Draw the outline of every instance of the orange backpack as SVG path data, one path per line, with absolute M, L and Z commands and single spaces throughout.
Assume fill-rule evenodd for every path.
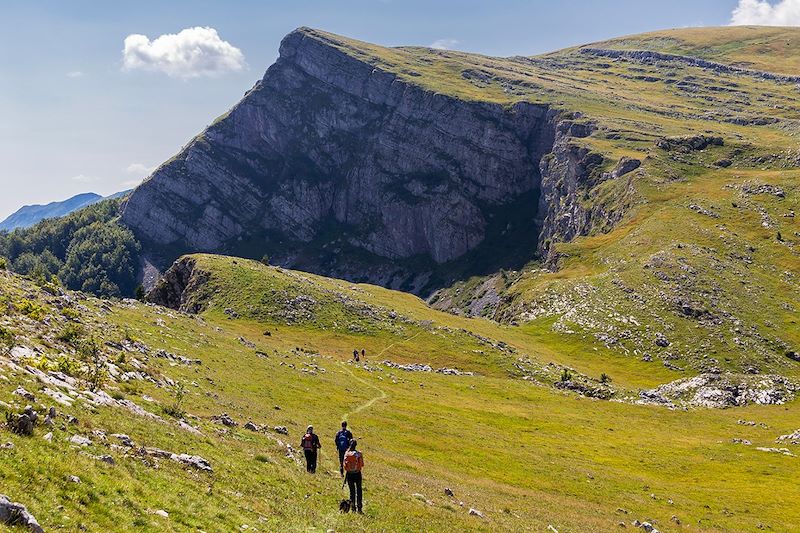
M 343 463 L 346 472 L 360 472 L 363 466 L 363 460 L 360 452 L 356 451 L 348 451 L 345 455 Z

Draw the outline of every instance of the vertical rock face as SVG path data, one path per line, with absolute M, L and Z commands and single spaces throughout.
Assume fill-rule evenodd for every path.
M 432 92 L 344 52 L 332 36 L 303 28 L 288 35 L 281 44 L 279 59 L 229 113 L 216 121 L 134 191 L 124 207 L 122 219 L 164 267 L 182 252 L 223 252 L 259 258 L 266 253 L 274 262 L 318 273 L 420 292 L 439 265 L 459 259 L 492 239 L 507 239 L 501 248 L 530 259 L 537 253 L 538 223 L 553 226 L 543 231 L 538 246 L 546 239 L 568 239 L 587 230 L 589 214 L 581 211 L 574 197 L 584 175 L 596 164 L 595 156 L 570 144 L 570 138 L 587 136 L 592 128 L 544 105 L 521 102 L 509 106 L 461 99 Z M 543 175 L 545 195 L 539 198 Z
M 321 238 L 336 226 L 349 244 L 382 258 L 397 259 L 424 256 L 439 264 L 457 258 L 481 243 L 485 236 L 487 208 L 501 206 L 539 187 L 539 160 L 552 149 L 555 115 L 544 106 L 521 103 L 509 108 L 489 103 L 464 101 L 426 91 L 344 53 L 320 36 L 300 29 L 283 40 L 278 61 L 232 111 L 191 142 L 178 156 L 163 165 L 133 193 L 124 209 L 123 220 L 146 243 L 182 251 L 221 251 L 233 249 L 242 238 L 253 244 L 255 253 L 287 254 Z M 533 218 L 537 207 L 529 206 Z

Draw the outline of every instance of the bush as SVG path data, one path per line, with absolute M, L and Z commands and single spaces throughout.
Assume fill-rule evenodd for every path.
M 8 350 L 13 347 L 15 335 L 8 329 L 0 326 L 0 347 L 4 351 Z
M 0 271 L 4 271 L 7 270 L 8 266 L 8 262 L 6 258 L 4 257 L 0 257 Z
M 610 376 L 605 373 L 601 373 L 600 380 L 601 383 L 606 384 L 611 382 L 612 380 Z
M 164 412 L 170 416 L 180 419 L 185 416 L 185 412 L 183 409 L 183 402 L 188 391 L 182 381 L 178 381 L 172 391 L 173 401 L 171 405 L 164 407 Z
M 84 377 L 87 382 L 90 391 L 93 392 L 101 388 L 106 381 L 107 375 L 104 362 L 100 348 L 93 337 L 82 342 L 80 346 L 79 351 L 82 360 L 87 364 L 87 368 L 84 373 Z
M 569 369 L 565 368 L 564 368 L 561 373 L 560 380 L 562 382 L 568 382 L 572 380 L 572 374 Z
M 73 344 L 85 334 L 85 329 L 80 324 L 72 323 L 68 323 L 59 333 L 56 337 L 56 339 L 69 344 Z
M 47 314 L 47 309 L 38 303 L 25 298 L 24 298 L 15 305 L 16 310 L 34 320 L 41 321 Z
M 66 318 L 70 320 L 77 320 L 80 316 L 80 315 L 79 311 L 71 307 L 64 307 L 62 310 L 62 315 Z
M 78 361 L 72 358 L 65 355 L 62 355 L 56 362 L 56 370 L 70 376 L 80 376 L 82 373 L 81 365 Z

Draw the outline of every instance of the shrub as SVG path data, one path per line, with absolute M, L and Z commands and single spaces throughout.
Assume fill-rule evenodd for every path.
M 56 339 L 69 344 L 73 344 L 85 334 L 85 331 L 82 325 L 74 323 L 68 323 L 59 333 L 56 337 Z
M 107 374 L 104 362 L 100 348 L 94 338 L 90 338 L 81 343 L 79 350 L 82 360 L 87 364 L 87 368 L 84 373 L 84 377 L 87 382 L 90 391 L 94 392 L 102 387 L 107 378 Z
M 612 380 L 610 376 L 605 373 L 601 373 L 600 380 L 601 383 L 606 384 L 611 382 Z
M 571 381 L 572 378 L 572 374 L 569 369 L 565 368 L 564 368 L 561 373 L 560 380 L 562 382 L 566 382 Z
M 164 407 L 164 412 L 169 415 L 179 419 L 185 417 L 185 412 L 183 409 L 183 402 L 187 393 L 187 389 L 182 381 L 178 381 L 172 391 L 173 401 L 171 405 Z
M 6 258 L 4 257 L 0 257 L 0 271 L 4 271 L 8 269 L 8 262 Z
M 80 316 L 80 315 L 79 311 L 71 307 L 66 307 L 62 309 L 62 315 L 66 318 L 70 320 L 77 320 Z
M 269 256 L 266 254 L 264 254 L 261 259 L 260 262 L 265 265 L 269 266 Z
M 62 355 L 56 362 L 56 370 L 70 376 L 79 376 L 82 374 L 81 367 L 80 363 L 76 360 L 72 358 L 65 355 Z
M 4 351 L 10 349 L 14 344 L 14 334 L 8 329 L 4 327 L 0 326 L 0 348 L 3 348 Z
M 143 286 L 141 284 L 136 287 L 134 294 L 136 300 L 140 301 L 144 301 L 145 299 L 146 294 Z
M 40 321 L 47 315 L 47 309 L 38 303 L 25 298 L 22 298 L 15 306 L 19 312 L 27 316 L 33 320 Z

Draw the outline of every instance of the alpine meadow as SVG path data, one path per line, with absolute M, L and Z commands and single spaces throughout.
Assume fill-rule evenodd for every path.
M 0 235 L 0 523 L 11 531 L 536 531 L 547 532 L 800 531 L 800 26 L 740 26 L 673 29 L 620 37 L 531 56 L 496 57 L 426 46 L 386 47 L 303 26 L 284 36 L 275 61 L 242 99 L 127 192 L 74 205 L 26 206 Z M 159 49 L 156 41 L 124 40 L 142 62 Z M 345 421 L 350 432 L 342 445 L 334 437 Z M 355 496 L 363 473 L 363 511 Z

